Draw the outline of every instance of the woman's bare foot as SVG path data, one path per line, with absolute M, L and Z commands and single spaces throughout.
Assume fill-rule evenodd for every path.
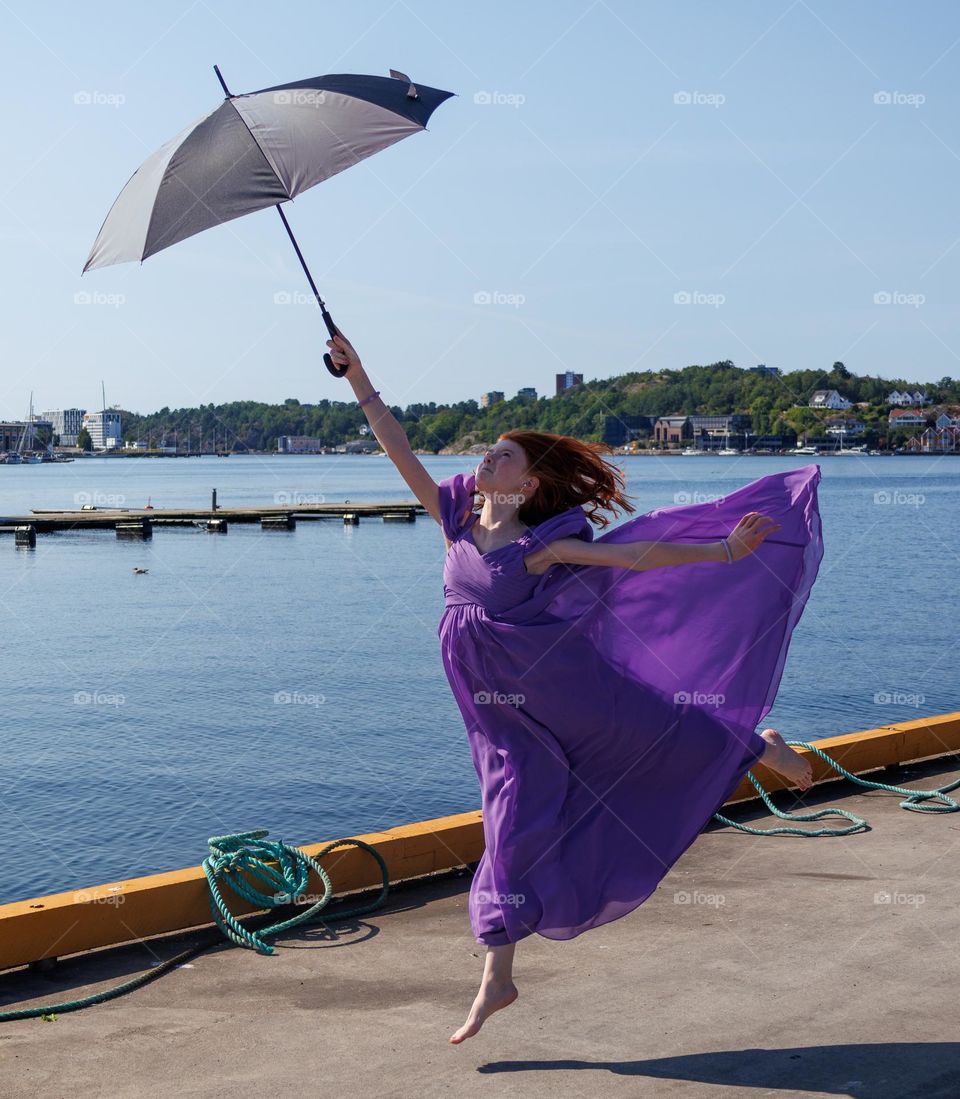
M 762 731 L 760 735 L 769 744 L 760 760 L 763 764 L 795 785 L 802 791 L 808 790 L 813 784 L 811 765 L 805 758 L 787 744 L 779 732 L 771 727 Z
M 505 983 L 484 979 L 465 1022 L 449 1039 L 449 1043 L 456 1044 L 477 1033 L 485 1020 L 490 1015 L 514 1002 L 518 996 L 518 990 L 511 980 Z

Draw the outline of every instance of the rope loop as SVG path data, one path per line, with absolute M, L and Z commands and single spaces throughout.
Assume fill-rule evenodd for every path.
M 816 829 L 803 829 L 787 826 L 762 829 L 734 821 L 718 813 L 713 816 L 724 824 L 753 835 L 843 836 L 867 828 L 866 820 L 849 811 L 838 808 L 827 808 L 804 813 L 790 813 L 779 810 L 752 772 L 748 770 L 747 775 L 770 812 L 781 819 L 795 821 L 815 821 L 831 815 L 848 819 L 852 823 L 846 827 L 824 827 Z M 797 740 L 787 740 L 786 745 L 803 747 L 812 751 L 843 776 L 864 787 L 905 795 L 905 800 L 900 802 L 900 807 L 911 811 L 929 813 L 952 812 L 960 810 L 960 804 L 946 794 L 960 785 L 960 779 L 932 790 L 921 791 L 887 784 L 862 778 L 848 771 L 814 744 Z M 930 799 L 937 799 L 935 804 L 920 804 Z

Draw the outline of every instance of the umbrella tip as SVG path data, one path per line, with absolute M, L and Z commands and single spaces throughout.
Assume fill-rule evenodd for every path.
M 214 64 L 213 68 L 216 75 L 226 97 L 227 98 L 233 98 L 225 82 L 218 65 Z
M 389 74 L 391 78 L 397 79 L 405 82 L 409 85 L 407 93 L 408 98 L 416 99 L 419 97 L 417 89 L 410 80 L 409 76 L 396 70 L 390 69 Z

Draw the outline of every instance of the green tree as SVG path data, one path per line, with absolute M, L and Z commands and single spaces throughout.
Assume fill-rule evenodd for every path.
M 84 426 L 77 435 L 77 444 L 80 449 L 87 452 L 91 451 L 93 447 L 92 438 L 88 430 Z
M 771 432 L 771 422 L 772 402 L 769 397 L 761 396 L 754 399 L 749 408 L 752 424 L 752 433 L 756 435 L 765 435 Z

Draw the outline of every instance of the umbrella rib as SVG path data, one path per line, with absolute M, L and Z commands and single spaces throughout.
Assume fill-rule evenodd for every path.
M 250 151 L 249 147 L 228 166 L 224 170 L 216 179 L 211 182 L 202 195 L 198 195 L 182 177 L 175 172 L 171 176 L 190 193 L 194 200 L 192 204 L 184 210 L 176 220 L 168 226 L 166 232 L 157 239 L 160 240 L 171 235 L 173 231 L 181 225 L 183 221 L 197 205 L 201 206 L 217 219 L 217 212 L 204 201 L 204 196 L 224 178 Z M 154 203 L 147 229 L 144 245 L 145 249 L 152 229 L 157 207 Z M 268 160 L 269 165 L 280 185 L 287 191 L 282 179 L 278 176 L 272 163 Z M 263 154 L 262 148 L 251 133 L 255 147 Z M 161 250 L 170 245 L 161 245 L 161 248 L 154 248 L 151 253 Z M 218 219 L 217 224 L 226 223 Z M 249 134 L 249 128 L 245 126 L 245 130 Z M 188 140 L 191 135 L 187 135 L 184 140 Z M 291 199 L 288 193 L 287 200 Z

